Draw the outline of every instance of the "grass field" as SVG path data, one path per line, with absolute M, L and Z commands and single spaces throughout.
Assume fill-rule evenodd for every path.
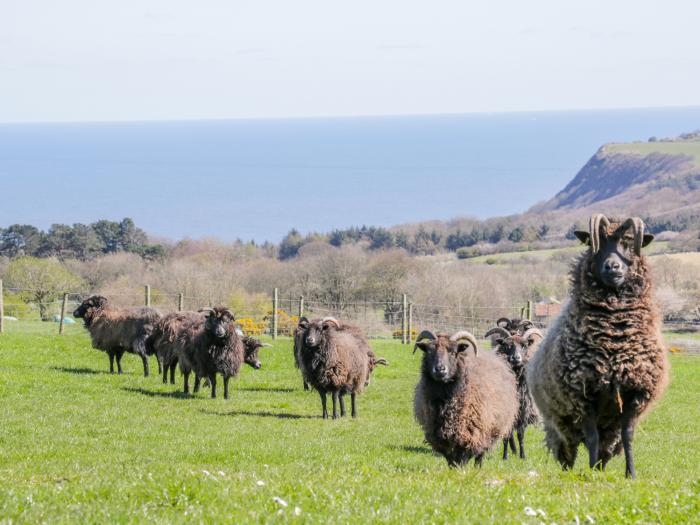
M 652 153 L 660 153 L 672 155 L 685 154 L 693 157 L 695 164 L 700 166 L 700 141 L 684 141 L 664 142 L 658 141 L 656 142 L 639 142 L 631 143 L 609 144 L 604 147 L 607 151 L 615 153 L 635 153 L 646 156 Z
M 0 335 L 0 523 L 257 522 L 362 523 L 373 521 L 393 523 L 673 523 L 700 522 L 700 358 L 672 355 L 672 386 L 661 403 L 639 427 L 636 438 L 637 482 L 624 479 L 622 458 L 613 459 L 606 473 L 591 472 L 580 462 L 572 472 L 562 472 L 541 446 L 542 432 L 535 427 L 528 432 L 529 459 L 502 462 L 497 452 L 489 456 L 482 469 L 452 470 L 423 443 L 422 435 L 412 416 L 412 396 L 421 356 L 394 342 L 372 342 L 376 352 L 390 359 L 391 367 L 378 369 L 372 385 L 359 399 L 357 420 L 321 421 L 318 395 L 301 391 L 301 379 L 292 364 L 290 340 L 280 340 L 262 352 L 263 370 L 243 369 L 229 400 L 207 398 L 208 390 L 196 397 L 184 397 L 156 377 L 142 378 L 140 361 L 128 355 L 124 358 L 125 376 L 107 375 L 107 356 L 92 349 L 81 327 L 69 326 L 66 336 L 54 336 L 51 324 L 44 331 Z

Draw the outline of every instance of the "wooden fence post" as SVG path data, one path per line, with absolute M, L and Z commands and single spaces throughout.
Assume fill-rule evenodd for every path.
M 273 300 L 272 323 L 272 336 L 273 340 L 277 338 L 278 332 L 278 307 L 279 301 L 278 288 L 274 288 L 273 293 Z
M 412 341 L 413 323 L 413 303 L 409 303 L 408 306 L 408 333 L 409 343 L 413 342 Z
M 151 290 L 150 285 L 146 285 L 145 288 L 145 306 L 150 308 L 151 304 Z
M 184 310 L 184 295 L 183 293 L 179 293 L 178 296 L 178 311 L 181 312 Z
M 4 331 L 4 321 L 3 319 L 4 315 L 4 311 L 3 282 L 1 278 L 0 280 L 0 333 L 1 335 Z
M 532 321 L 533 313 L 532 308 L 533 304 L 532 301 L 528 300 L 527 305 L 527 319 L 531 321 Z
M 407 316 L 408 318 L 408 313 L 407 294 L 403 294 L 402 299 L 402 344 L 408 344 L 407 327 L 408 323 Z
M 64 320 L 65 318 L 68 299 L 68 293 L 64 293 L 63 296 L 61 308 L 59 327 L 59 334 L 63 334 L 64 332 Z
M 303 317 L 304 313 L 304 297 L 302 294 L 299 298 L 299 302 L 298 315 L 299 318 Z

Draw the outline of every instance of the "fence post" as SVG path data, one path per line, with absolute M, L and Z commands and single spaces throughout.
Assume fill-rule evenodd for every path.
M 59 327 L 59 334 L 63 334 L 64 332 L 64 320 L 66 313 L 67 304 L 68 298 L 68 293 L 64 293 L 63 296 L 61 308 Z
M 299 318 L 303 317 L 304 313 L 304 297 L 302 294 L 299 298 L 299 303 L 298 314 Z
M 407 303 L 407 294 L 403 294 L 402 299 L 402 344 L 408 344 L 407 329 L 408 322 L 407 321 L 408 308 Z
M 150 285 L 146 285 L 145 288 L 145 306 L 150 308 L 151 304 L 151 290 Z
M 273 293 L 273 301 L 272 324 L 272 336 L 273 340 L 277 338 L 278 332 L 278 303 L 279 299 L 278 292 L 278 288 L 274 288 Z
M 184 310 L 184 295 L 183 293 L 179 293 L 178 296 L 178 311 L 181 312 Z
M 532 321 L 532 313 L 533 315 L 532 308 L 532 301 L 528 300 L 527 305 L 527 319 L 531 321 Z
M 4 315 L 4 311 L 3 282 L 1 278 L 0 280 L 0 333 L 1 335 L 4 331 L 4 321 L 3 319 Z
M 413 303 L 409 303 L 408 306 L 408 333 L 409 343 L 413 342 L 412 341 L 413 321 Z

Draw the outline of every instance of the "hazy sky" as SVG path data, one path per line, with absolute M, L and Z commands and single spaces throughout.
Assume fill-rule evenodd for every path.
M 328 0 L 113 0 L 0 0 L 0 122 L 182 119 L 438 113 L 558 109 L 699 105 L 700 101 L 700 47 L 697 34 L 700 2 L 689 1 L 464 1 L 357 0 L 341 2 Z

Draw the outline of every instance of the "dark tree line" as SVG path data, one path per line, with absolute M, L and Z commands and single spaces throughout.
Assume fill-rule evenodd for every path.
M 0 256 L 14 257 L 21 256 L 71 258 L 86 260 L 101 255 L 118 252 L 132 252 L 151 259 L 159 258 L 165 255 L 165 248 L 158 244 L 149 244 L 146 233 L 135 225 L 133 219 L 125 218 L 120 221 L 101 220 L 88 225 L 77 223 L 72 225 L 54 224 L 45 232 L 31 225 L 13 224 L 6 228 L 0 228 Z

